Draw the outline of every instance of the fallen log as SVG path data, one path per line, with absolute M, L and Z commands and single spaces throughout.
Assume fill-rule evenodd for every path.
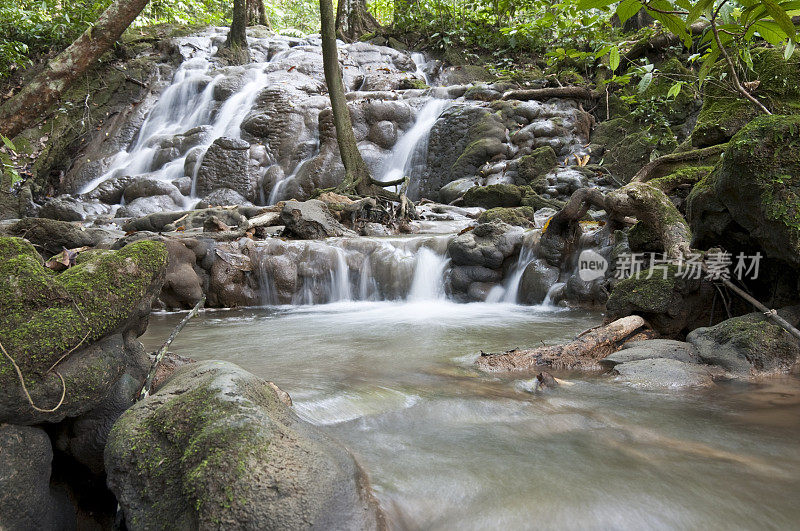
M 562 98 L 591 100 L 598 99 L 600 94 L 596 93 L 585 87 L 575 86 L 567 86 L 563 87 L 555 87 L 535 89 L 512 90 L 503 94 L 501 100 L 518 100 L 522 101 L 533 100 L 541 100 L 551 98 Z
M 694 161 L 698 162 L 708 158 L 722 154 L 729 144 L 725 143 L 695 150 L 668 154 L 657 158 L 642 167 L 632 178 L 630 182 L 647 182 L 655 176 L 655 171 L 665 165 Z
M 624 343 L 640 336 L 648 327 L 644 319 L 636 315 L 631 315 L 617 320 L 593 330 L 565 344 L 538 347 L 534 349 L 515 349 L 504 353 L 484 354 L 476 362 L 476 366 L 481 370 L 488 372 L 528 371 L 544 366 L 562 369 L 601 370 L 599 360 L 619 350 Z

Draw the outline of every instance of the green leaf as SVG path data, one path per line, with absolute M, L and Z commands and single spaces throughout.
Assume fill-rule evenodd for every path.
M 596 9 L 603 8 L 612 4 L 615 3 L 615 0 L 579 0 L 577 7 L 580 10 Z
M 795 33 L 794 25 L 791 19 L 783 8 L 774 0 L 762 0 L 765 6 L 767 11 L 774 20 L 789 37 L 794 37 Z
M 720 55 L 720 50 L 716 47 L 712 50 L 711 50 L 704 60 L 698 73 L 699 85 L 702 86 L 707 75 L 718 59 Z
M 624 0 L 617 5 L 616 13 L 622 25 L 623 24 L 632 17 L 637 14 L 642 7 L 642 3 L 637 0 Z
M 612 71 L 616 71 L 620 64 L 620 59 L 621 59 L 619 50 L 617 47 L 613 47 L 610 52 L 609 57 L 609 65 Z
M 651 84 L 653 79 L 653 73 L 646 73 L 642 78 L 638 86 L 638 93 L 644 93 Z
M 784 58 L 787 62 L 790 59 L 793 54 L 795 50 L 795 41 L 790 39 L 787 43 L 784 50 Z
M 713 5 L 714 0 L 700 0 L 694 4 L 694 6 L 690 9 L 688 14 L 686 18 L 686 22 L 687 26 L 694 22 L 709 9 L 709 7 Z
M 10 139 L 0 134 L 0 138 L 5 146 L 12 151 L 15 152 L 17 151 L 15 146 Z
M 751 30 L 759 33 L 762 38 L 774 46 L 779 46 L 787 37 L 786 33 L 783 30 L 777 23 L 765 20 L 757 21 L 751 26 Z M 747 34 L 751 34 L 750 30 Z
M 682 88 L 682 84 L 681 82 L 677 82 L 671 86 L 667 94 L 667 98 L 676 98 L 680 93 Z

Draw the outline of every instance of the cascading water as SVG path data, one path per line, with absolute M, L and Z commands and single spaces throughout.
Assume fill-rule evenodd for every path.
M 416 302 L 421 301 L 439 300 L 444 298 L 445 294 L 444 283 L 444 277 L 449 261 L 447 257 L 439 254 L 428 248 L 422 247 L 417 254 L 413 279 L 407 300 Z

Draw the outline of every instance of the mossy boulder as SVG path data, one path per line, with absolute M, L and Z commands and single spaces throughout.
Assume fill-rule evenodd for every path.
M 66 390 L 63 406 L 53 413 L 35 412 L 25 396 L 14 368 L 6 356 L 0 358 L 0 422 L 30 423 L 59 420 L 67 416 L 76 416 L 97 406 L 129 364 L 137 361 L 125 356 L 136 357 L 143 353 L 135 338 L 145 330 L 151 305 L 161 288 L 167 264 L 167 251 L 162 243 L 145 241 L 129 245 L 119 251 L 98 251 L 75 266 L 57 274 L 43 266 L 40 256 L 29 242 L 20 238 L 2 237 L 0 243 L 0 340 L 21 371 L 32 400 L 42 409 L 52 408 L 59 400 L 63 387 L 56 370 L 64 377 Z
M 602 122 L 596 126 L 591 135 L 590 142 L 593 159 L 597 163 L 601 162 L 615 176 L 627 182 L 642 167 L 655 157 L 673 152 L 677 148 L 678 144 L 674 134 L 668 127 L 662 124 L 642 125 L 631 116 L 625 116 Z
M 559 200 L 545 198 L 534 191 L 529 187 L 522 187 L 523 196 L 520 202 L 522 206 L 530 207 L 535 210 L 539 210 L 543 208 L 551 208 L 559 211 L 564 205 L 565 203 Z
M 692 144 L 697 147 L 704 147 L 725 142 L 760 113 L 754 105 L 742 97 L 731 87 L 729 82 L 717 80 L 727 71 L 724 61 L 720 61 L 710 72 L 708 81 L 704 84 L 703 105 L 691 136 Z M 800 51 L 796 51 L 788 61 L 784 59 L 782 49 L 761 48 L 752 51 L 753 69 L 749 80 L 759 82 L 758 87 L 753 91 L 753 95 L 775 114 L 793 114 L 800 113 Z
M 784 262 L 796 268 L 800 267 L 800 116 L 773 116 L 757 117 L 731 139 L 722 161 L 711 174 L 696 184 L 687 201 L 687 212 L 694 236 L 693 245 L 702 248 L 719 245 L 732 252 L 751 252 L 763 250 L 767 256 Z
M 370 529 L 380 527 L 381 515 L 370 493 L 366 479 L 348 451 L 317 428 L 301 420 L 285 405 L 272 385 L 229 363 L 210 361 L 188 365 L 178 370 L 155 394 L 126 411 L 114 425 L 106 447 L 105 460 L 109 486 L 119 500 L 128 529 L 219 529 L 245 527 L 255 529 Z
M 726 320 L 712 327 L 697 328 L 687 336 L 687 341 L 694 345 L 701 359 L 706 362 L 720 366 L 731 372 L 746 375 L 752 371 L 788 372 L 800 357 L 800 345 L 794 337 L 781 327 L 760 313 L 753 313 Z M 800 307 L 796 306 L 780 310 L 779 314 L 794 326 L 800 325 Z
M 529 185 L 535 192 L 540 193 L 546 188 L 547 184 L 546 175 L 556 168 L 558 163 L 556 154 L 551 146 L 543 146 L 536 149 L 528 155 L 519 159 L 518 170 L 519 185 Z
M 501 207 L 515 207 L 520 206 L 522 199 L 522 192 L 518 186 L 507 184 L 495 184 L 486 186 L 477 186 L 469 189 L 463 196 L 463 201 L 465 206 L 475 206 L 490 209 Z
M 499 220 L 510 225 L 525 227 L 530 227 L 533 225 L 535 209 L 523 205 L 522 207 L 510 208 L 497 207 L 484 211 L 478 218 L 478 223 L 487 223 L 495 220 Z
M 677 266 L 670 265 L 665 268 L 659 267 L 642 271 L 637 275 L 621 280 L 614 286 L 606 305 L 607 319 L 614 320 L 631 315 L 640 315 L 648 321 L 657 332 L 669 337 L 678 336 L 709 322 L 711 305 L 714 294 L 713 284 L 694 278 L 686 278 L 678 272 Z

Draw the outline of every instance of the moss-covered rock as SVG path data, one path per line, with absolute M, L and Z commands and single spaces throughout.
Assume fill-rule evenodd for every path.
M 524 227 L 529 227 L 533 225 L 535 209 L 525 206 L 512 208 L 497 207 L 487 210 L 480 215 L 478 219 L 478 223 L 487 223 L 495 220 L 499 220 L 510 225 L 514 225 Z
M 709 73 L 709 80 L 704 84 L 703 105 L 691 136 L 692 144 L 698 148 L 725 142 L 744 126 L 761 113 L 751 102 L 743 98 L 726 82 L 717 81 L 727 69 L 723 60 Z M 762 48 L 752 51 L 753 65 L 752 81 L 759 81 L 759 86 L 752 92 L 761 102 L 775 114 L 794 114 L 800 112 L 800 51 L 796 51 L 790 60 L 785 61 L 781 49 Z
M 687 336 L 687 341 L 695 346 L 700 357 L 703 361 L 721 366 L 731 372 L 746 375 L 752 371 L 788 372 L 800 357 L 800 345 L 794 337 L 781 327 L 765 317 L 762 313 L 753 313 L 726 320 L 712 327 L 697 328 Z M 800 321 L 800 307 L 792 307 L 780 311 L 781 316 L 796 327 Z
M 126 411 L 113 427 L 106 448 L 105 459 L 109 486 L 120 502 L 128 529 L 222 529 L 246 526 L 255 529 L 368 529 L 380 527 L 381 517 L 361 471 L 346 449 L 315 427 L 299 419 L 281 400 L 273 386 L 229 363 L 210 361 L 190 365 L 178 370 L 155 394 Z
M 519 185 L 529 185 L 535 192 L 540 193 L 546 188 L 547 184 L 546 175 L 554 169 L 558 163 L 556 154 L 552 147 L 548 146 L 543 146 L 536 149 L 528 155 L 519 159 L 518 169 Z
M 59 274 L 43 267 L 41 259 L 32 245 L 21 238 L 0 238 L 0 337 L 6 351 L 16 362 L 35 403 L 44 409 L 55 405 L 62 390 L 60 379 L 51 369 L 57 362 L 67 384 L 64 405 L 52 415 L 33 412 L 23 393 L 18 376 L 7 357 L 0 358 L 0 421 L 30 422 L 75 415 L 96 405 L 125 367 L 119 351 L 128 347 L 120 333 L 134 332 L 134 338 L 144 332 L 151 305 L 162 285 L 167 263 L 167 252 L 162 243 L 145 241 L 129 245 L 117 252 L 100 252 Z M 67 360 L 59 362 L 68 353 Z
M 714 167 L 706 165 L 700 166 L 686 166 L 675 170 L 663 176 L 651 180 L 650 183 L 662 190 L 667 190 L 672 191 L 682 185 L 693 185 L 704 179 L 713 171 Z
M 709 322 L 711 303 L 714 294 L 712 285 L 699 279 L 685 278 L 679 273 L 676 265 L 646 269 L 635 276 L 620 280 L 614 287 L 606 304 L 607 317 L 612 320 L 631 315 L 639 315 L 646 319 L 657 331 L 666 336 L 677 336 Z
M 522 192 L 518 186 L 507 184 L 496 184 L 485 186 L 477 186 L 469 189 L 463 197 L 464 205 L 482 207 L 488 209 L 500 207 L 515 207 L 520 206 L 522 198 Z
M 525 187 L 521 188 L 523 192 L 523 196 L 521 200 L 521 205 L 533 208 L 535 211 L 543 208 L 551 208 L 556 210 L 560 210 L 564 206 L 564 202 L 554 199 L 550 199 L 543 197 L 529 188 Z
M 773 116 L 758 117 L 737 133 L 731 140 L 722 161 L 711 174 L 697 183 L 688 198 L 687 212 L 694 236 L 693 245 L 703 248 L 718 244 L 730 251 L 749 252 L 763 250 L 768 256 L 800 268 L 800 116 Z

